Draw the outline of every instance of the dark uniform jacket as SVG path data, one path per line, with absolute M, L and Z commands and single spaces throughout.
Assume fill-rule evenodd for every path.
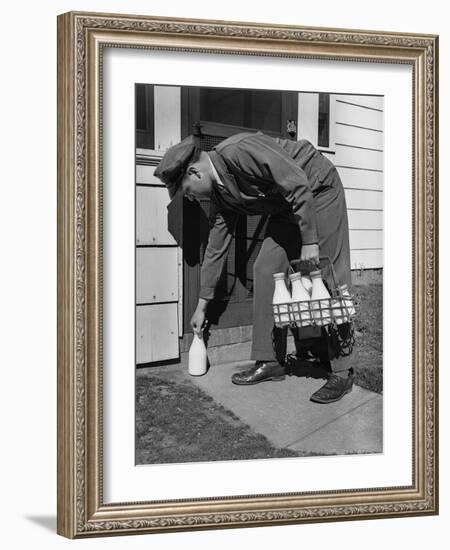
M 333 186 L 337 173 L 335 166 L 307 140 L 294 141 L 271 137 L 260 132 L 254 133 L 245 132 L 234 135 L 224 140 L 208 153 L 223 185 L 214 183 L 211 198 L 213 225 L 211 229 L 201 271 L 200 298 L 212 299 L 223 268 L 236 223 L 237 214 L 241 213 L 246 215 L 290 213 L 294 222 L 299 224 L 302 244 L 314 244 L 319 242 L 314 198 L 325 189 Z

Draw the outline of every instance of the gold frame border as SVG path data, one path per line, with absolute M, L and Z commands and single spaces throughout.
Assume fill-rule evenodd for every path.
M 438 37 L 434 35 L 301 27 L 259 23 L 71 12 L 58 16 L 58 511 L 57 532 L 69 538 L 93 536 L 254 526 L 438 514 L 438 275 L 438 179 L 437 166 L 438 144 Z M 103 46 L 329 59 L 410 64 L 413 69 L 414 119 L 413 198 L 413 400 L 413 486 L 401 487 L 182 500 L 102 504 L 102 419 L 101 415 L 102 395 L 102 198 L 101 119 L 102 51 Z

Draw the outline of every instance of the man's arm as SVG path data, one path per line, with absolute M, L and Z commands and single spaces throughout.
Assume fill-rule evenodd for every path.
M 213 225 L 210 231 L 208 241 L 201 268 L 200 279 L 200 288 L 199 297 L 210 301 L 215 296 L 215 290 L 227 258 L 228 251 L 235 229 L 237 217 L 236 213 L 229 211 L 221 212 L 215 211 L 213 215 Z
M 226 261 L 229 248 L 235 229 L 237 218 L 237 214 L 230 211 L 222 212 L 214 211 L 214 224 L 210 231 L 207 245 L 200 273 L 200 288 L 198 305 L 191 319 L 191 325 L 194 331 L 199 333 L 203 327 L 207 305 L 214 298 L 216 288 Z

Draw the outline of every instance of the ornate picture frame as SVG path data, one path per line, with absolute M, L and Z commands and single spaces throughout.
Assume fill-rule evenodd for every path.
M 426 515 L 438 513 L 438 190 L 438 36 L 429 35 L 317 28 L 244 22 L 234 22 L 71 12 L 58 16 L 58 527 L 58 533 L 69 538 L 220 528 Z M 412 420 L 412 481 L 411 485 L 352 489 L 296 492 L 201 498 L 153 499 L 150 489 L 147 502 L 105 502 L 103 496 L 103 342 L 103 226 L 102 221 L 103 191 L 102 120 L 103 52 L 106 47 L 226 54 L 400 64 L 411 66 L 413 79 L 412 226 L 413 244 L 412 379 L 413 411 Z

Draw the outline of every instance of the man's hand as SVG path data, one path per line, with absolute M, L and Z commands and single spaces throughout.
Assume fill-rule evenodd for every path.
M 206 315 L 205 314 L 208 302 L 204 299 L 200 298 L 196 309 L 190 321 L 190 324 L 194 332 L 200 335 L 204 326 L 205 320 Z
M 301 255 L 300 260 L 303 261 L 309 261 L 315 264 L 316 265 L 318 265 L 319 261 L 319 248 L 318 244 L 310 244 L 308 245 L 303 245 L 301 251 Z
M 195 333 L 200 334 L 205 321 L 205 312 L 196 310 L 193 315 L 190 321 L 190 324 L 192 328 Z

